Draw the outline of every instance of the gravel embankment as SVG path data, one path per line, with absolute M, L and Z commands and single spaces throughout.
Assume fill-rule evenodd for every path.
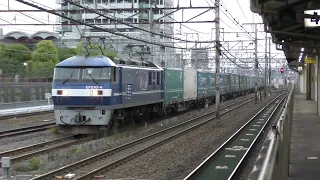
M 54 118 L 54 114 L 53 113 L 50 113 L 46 114 L 42 114 L 29 116 L 23 117 L 19 117 L 15 118 L 7 119 L 0 120 L 0 131 L 3 131 L 13 129 L 20 128 L 33 125 L 40 125 L 46 123 L 46 121 L 55 119 Z
M 135 178 L 158 179 L 182 179 L 186 176 L 226 140 L 238 129 L 251 118 L 254 113 L 256 113 L 272 99 L 270 96 L 267 101 L 259 102 L 258 106 L 252 102 L 246 106 L 232 112 L 222 117 L 223 127 L 214 127 L 214 122 L 205 126 L 203 126 L 193 131 L 151 151 L 117 168 L 105 173 L 105 178 Z
M 179 123 L 183 121 L 200 115 L 214 110 L 214 106 L 210 106 L 212 107 L 195 111 L 191 111 L 181 115 L 157 122 L 148 125 L 143 127 L 139 127 L 134 129 L 132 127 L 128 127 L 128 131 L 125 131 L 112 136 L 101 139 L 95 140 L 78 145 L 73 146 L 65 149 L 58 150 L 47 155 L 43 155 L 36 158 L 39 160 L 40 168 L 36 170 L 23 173 L 19 172 L 18 174 L 42 174 L 46 172 L 51 171 L 60 167 L 67 165 L 71 163 L 101 152 L 123 144 L 134 140 L 160 130 Z M 246 99 L 253 94 L 249 94 L 251 95 L 241 97 L 221 103 L 222 106 L 244 99 Z M 30 162 L 26 162 L 19 164 L 19 166 L 28 165 Z M 13 168 L 13 174 L 17 173 L 15 168 Z
M 27 146 L 38 143 L 42 142 L 59 138 L 63 137 L 62 135 L 56 134 L 55 134 L 53 130 L 48 130 L 46 131 L 36 132 L 28 134 L 15 136 L 3 138 L 0 139 L 0 152 L 1 152 L 17 148 Z

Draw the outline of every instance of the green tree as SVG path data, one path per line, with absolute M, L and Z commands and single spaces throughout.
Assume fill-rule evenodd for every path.
M 26 74 L 27 70 L 25 65 L 27 65 L 25 63 L 31 59 L 31 51 L 25 46 L 21 44 L 10 44 L 8 45 L 0 44 L 0 68 L 4 74 L 11 75 L 19 74 L 22 75 Z
M 36 44 L 36 48 L 34 52 L 32 54 L 31 61 L 29 61 L 30 64 L 32 68 L 31 69 L 33 75 L 40 76 L 44 76 L 48 77 L 53 75 L 53 71 L 54 67 L 59 61 L 58 51 L 53 42 L 49 40 L 42 40 Z
M 93 45 L 88 45 L 87 48 L 89 52 L 90 56 L 95 56 L 102 55 L 102 53 L 100 49 L 100 46 L 102 50 L 104 55 L 111 58 L 113 57 L 117 57 L 117 53 L 115 52 L 109 51 L 105 49 L 98 44 L 91 44 Z M 87 53 L 84 47 L 84 43 L 85 44 L 82 40 L 81 42 L 79 42 L 76 48 L 76 50 L 75 50 L 77 55 L 86 55 Z
M 76 49 L 74 48 L 57 48 L 59 57 L 59 60 L 60 62 L 77 54 L 76 51 Z

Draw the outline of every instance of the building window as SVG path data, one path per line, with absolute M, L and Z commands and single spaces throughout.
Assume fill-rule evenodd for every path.
M 102 19 L 102 24 L 108 24 L 108 22 L 109 24 L 108 19 Z
M 86 4 L 93 4 L 93 0 L 84 0 L 83 2 Z
M 103 20 L 99 19 L 95 19 L 95 24 L 101 24 L 101 21 Z
M 86 23 L 90 24 L 94 24 L 94 20 L 92 19 L 86 19 L 86 21 L 85 19 Z
M 161 35 L 160 34 L 160 39 L 164 39 L 164 31 L 160 31 L 162 32 L 160 33 Z
M 161 84 L 160 83 L 160 72 L 157 72 L 157 85 Z
M 116 0 L 110 0 L 110 3 L 116 3 Z
M 150 71 L 148 75 L 148 85 L 152 85 L 152 72 Z

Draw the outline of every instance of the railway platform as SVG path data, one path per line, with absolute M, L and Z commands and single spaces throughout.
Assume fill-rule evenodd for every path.
M 53 109 L 52 101 L 49 106 L 48 103 L 48 101 L 37 101 L 33 102 L 29 102 L 13 103 L 0 104 L 0 117 L 11 116 L 25 114 L 32 113 L 36 113 L 48 111 L 52 111 Z
M 320 173 L 319 169 L 320 165 L 320 143 L 318 143 L 320 138 L 320 118 L 317 114 L 317 103 L 312 100 L 306 100 L 305 96 L 301 94 L 295 94 L 292 126 L 291 137 L 291 148 L 289 168 L 289 180 L 309 180 L 320 179 Z
M 46 100 L 43 100 L 39 101 L 32 101 L 22 102 L 6 103 L 0 103 L 0 110 L 9 109 L 25 108 L 32 107 L 40 106 L 44 106 L 48 105 L 48 101 Z M 53 104 L 51 99 L 50 104 Z

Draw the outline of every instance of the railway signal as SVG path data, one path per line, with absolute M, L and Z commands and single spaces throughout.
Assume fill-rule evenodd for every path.
M 282 73 L 284 73 L 284 70 L 282 66 L 280 69 L 281 74 Z

